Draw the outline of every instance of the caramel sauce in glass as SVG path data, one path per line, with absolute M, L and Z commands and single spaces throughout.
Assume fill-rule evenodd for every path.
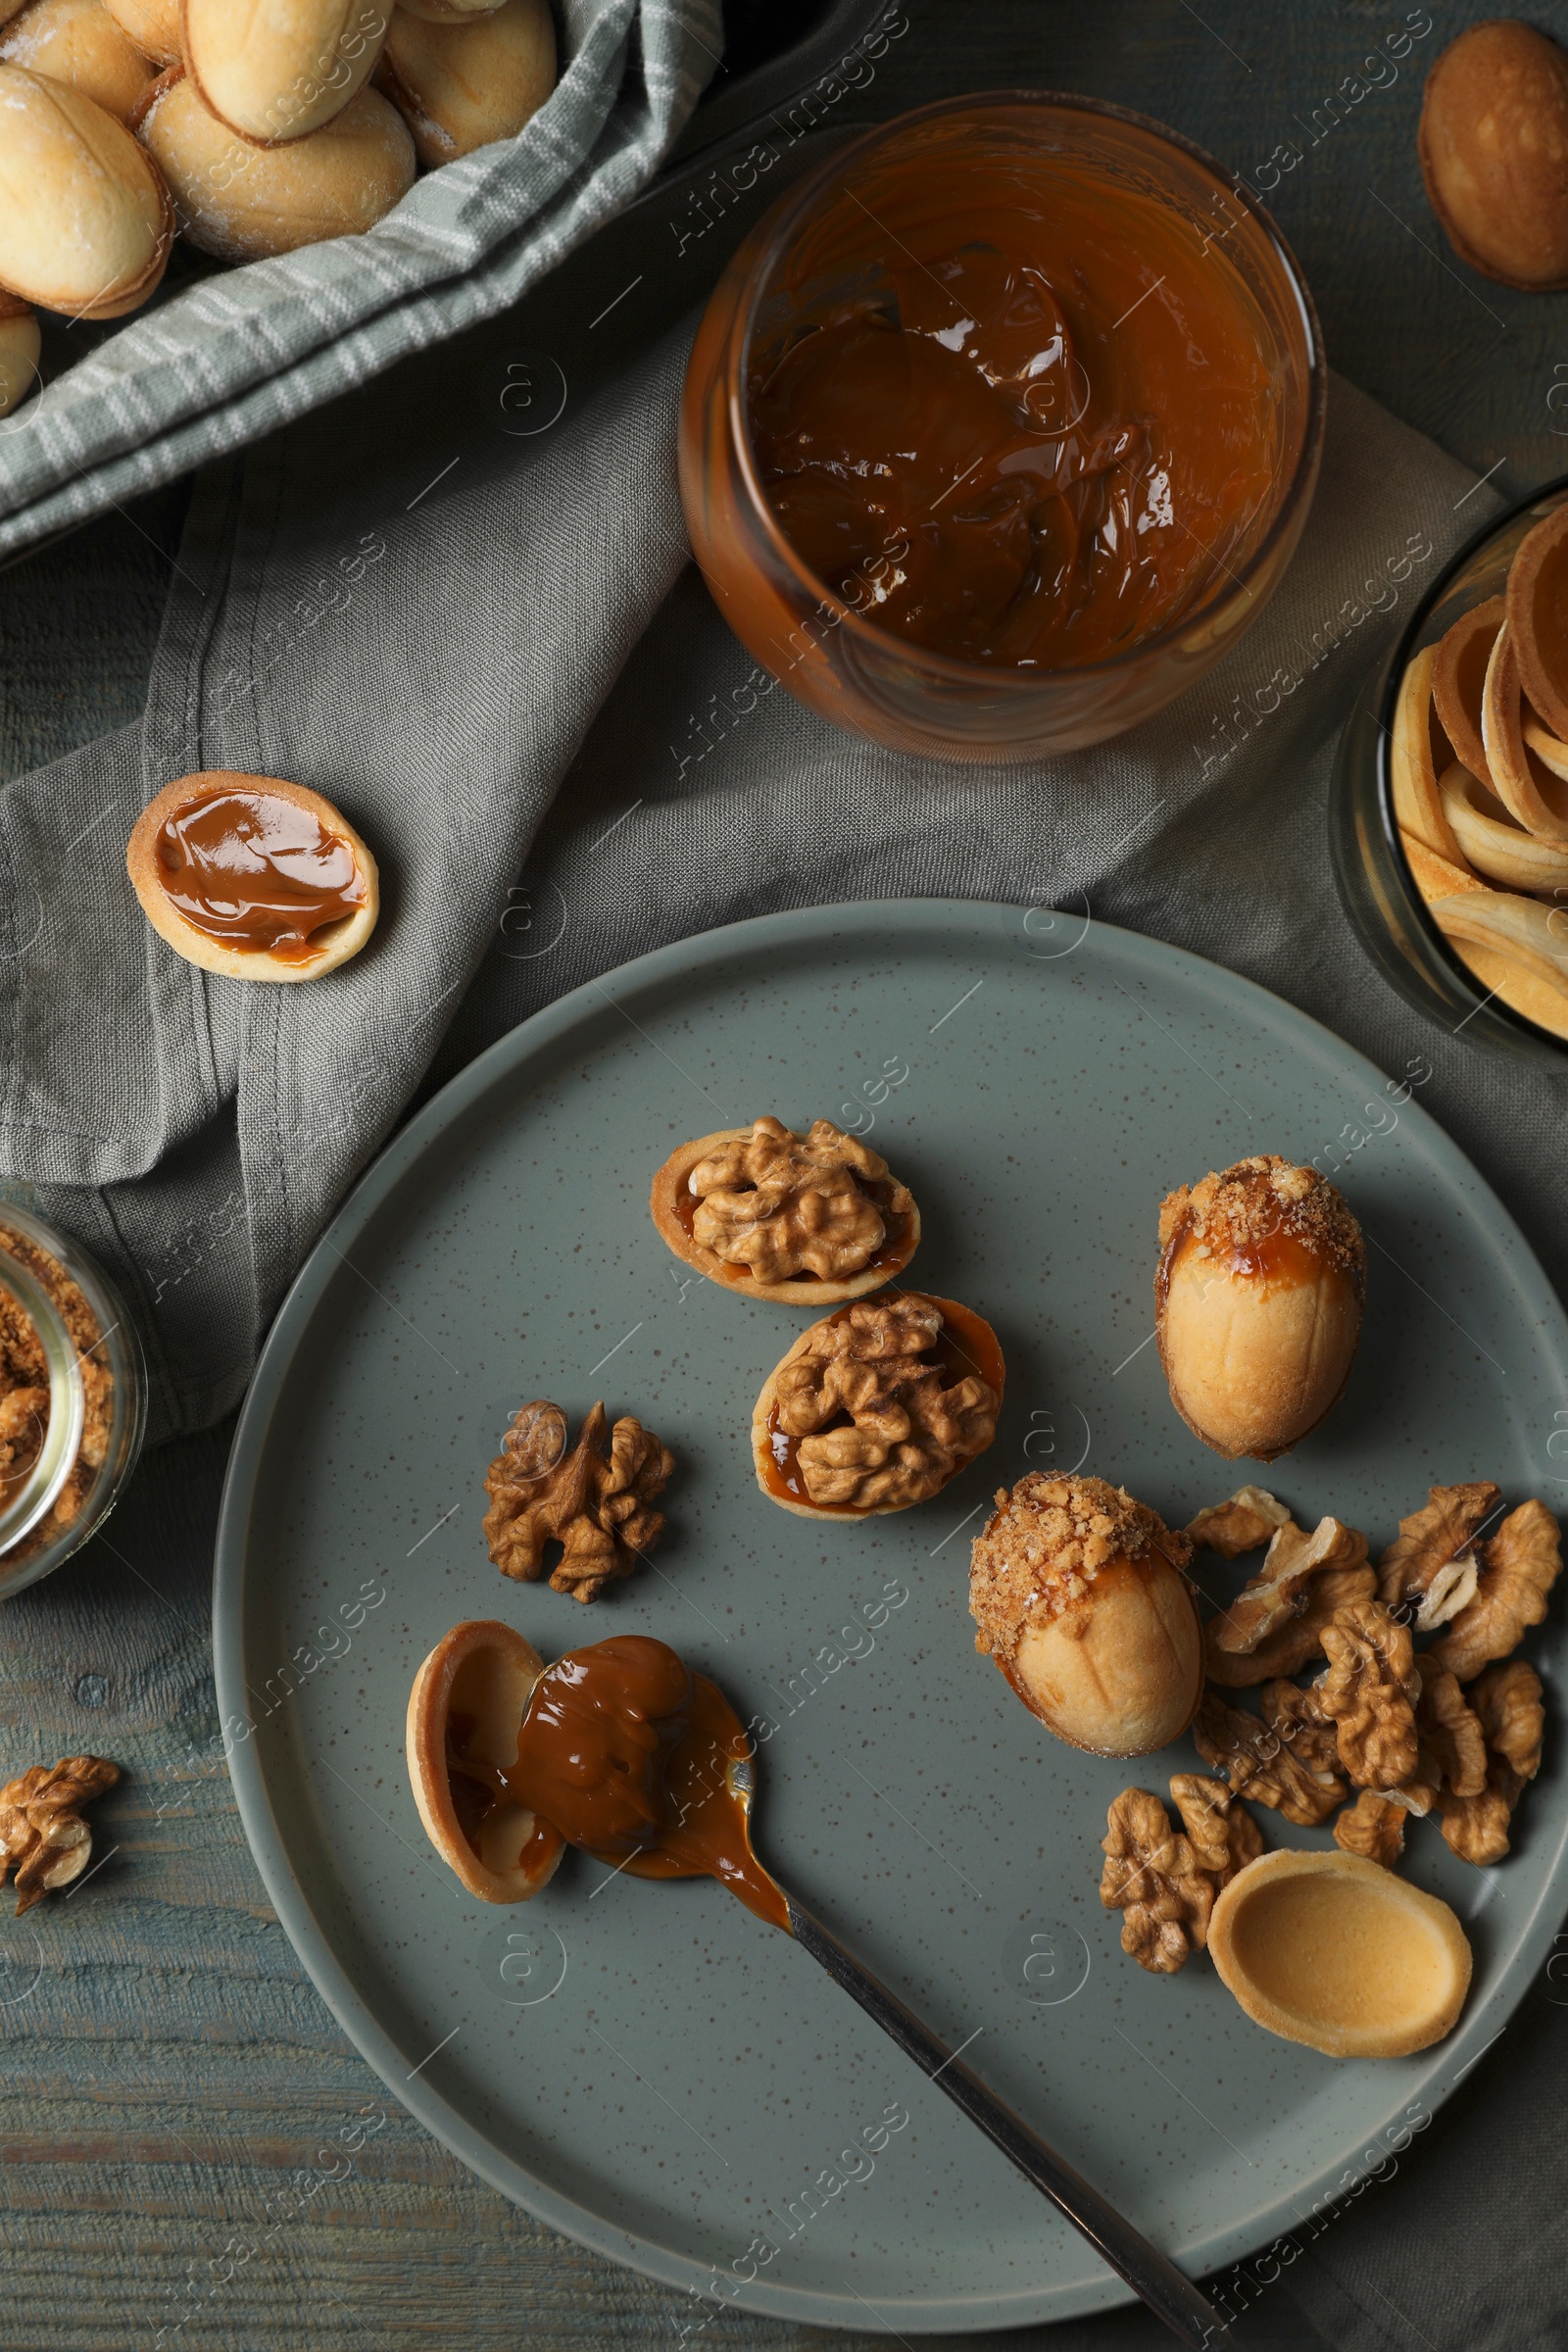
M 956 1302 L 933 1298 L 943 1315 L 943 1332 L 927 1358 L 947 1389 L 969 1373 L 981 1378 L 1001 1398 L 1004 1382 L 1004 1363 L 994 1334 L 981 1318 Z M 776 1402 L 767 1417 L 768 1452 L 762 1466 L 763 1483 L 772 1494 L 849 1520 L 871 1515 L 852 1505 L 815 1503 L 809 1495 L 798 1459 L 802 1439 L 781 1429 Z M 859 1301 L 848 1301 L 823 1320 L 835 1324 L 844 1321 Z M 853 1417 L 845 1413 L 824 1428 L 848 1426 Z M 899 1292 L 887 1292 L 884 1297 L 900 1296 Z
M 1245 563 L 1252 520 L 1268 504 L 1280 458 L 1282 388 L 1261 315 L 1219 238 L 1205 239 L 1157 196 L 1104 175 L 1087 180 L 1067 158 L 1025 149 L 960 157 L 944 172 L 910 151 L 874 157 L 805 230 L 786 267 L 787 287 L 830 289 L 781 336 L 759 335 L 750 361 L 748 417 L 758 479 L 785 536 L 814 573 L 872 625 L 939 654 L 991 664 L 1052 669 L 1095 663 L 1121 655 L 1199 610 Z M 866 270 L 867 220 L 887 225 Z
M 717 1685 L 692 1672 L 672 1648 L 649 1636 L 619 1636 L 564 1655 L 536 1683 L 519 1729 L 516 1764 L 503 1769 L 466 1757 L 463 1719 L 448 1719 L 448 1766 L 455 1809 L 470 1844 L 486 1813 L 502 1799 L 531 1809 L 537 1826 L 521 1859 L 562 1838 L 633 1876 L 660 1879 L 711 1875 L 767 1923 L 792 1933 L 783 1894 L 751 1851 L 745 1804 L 729 1783 L 728 1767 L 753 1755 L 752 1741 Z
M 329 925 L 352 916 L 365 902 L 365 886 L 351 846 L 297 803 L 249 783 L 201 796 L 172 811 L 158 831 L 154 854 L 159 879 L 167 896 L 188 923 L 208 937 L 240 950 L 266 952 L 288 963 L 308 963 L 323 951 L 314 935 Z

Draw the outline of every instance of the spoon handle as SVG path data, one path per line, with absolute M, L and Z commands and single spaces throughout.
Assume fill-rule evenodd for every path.
M 795 1939 L 996 2144 L 1011 2163 L 1050 2199 L 1191 2352 L 1224 2352 L 1234 2341 L 1212 2307 L 1189 2279 L 1009 2107 L 987 2088 L 946 2044 L 792 1895 L 785 1895 Z

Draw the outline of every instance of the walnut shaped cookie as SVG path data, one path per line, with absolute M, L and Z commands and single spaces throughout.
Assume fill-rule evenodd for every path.
M 1343 1196 L 1312 1167 L 1292 1164 L 1276 1154 L 1257 1154 L 1169 1194 L 1160 1206 L 1155 1293 L 1157 1343 L 1173 1404 L 1197 1438 L 1226 1458 L 1248 1455 L 1269 1462 L 1304 1439 L 1330 1412 L 1348 1381 L 1359 1339 L 1365 1291 L 1365 1249 L 1359 1227 Z
M 884 1158 L 859 1139 L 819 1118 L 803 1137 L 768 1114 L 742 1128 L 718 1131 L 678 1147 L 653 1179 L 650 1207 L 658 1231 L 677 1257 L 719 1286 L 756 1299 L 823 1306 L 866 1296 L 897 1277 L 907 1266 L 920 1241 L 920 1212 L 908 1189 L 892 1175 Z
M 1193 1719 L 1203 1684 L 1202 1640 L 1186 1573 L 1191 1542 L 1126 1491 L 1097 1477 L 1029 1472 L 1010 1491 L 998 1491 L 995 1509 L 972 1544 L 969 1594 L 978 1650 L 991 1658 L 1017 1696 L 1054 1736 L 1080 1749 L 1121 1756 L 1148 1754 L 1175 1740 Z
M 851 1302 L 807 1328 L 765 1382 L 754 1407 L 752 1433 L 757 1482 L 770 1500 L 799 1515 L 821 1519 L 858 1519 L 903 1510 L 935 1494 L 994 1442 L 1004 1381 L 1003 1352 L 991 1326 L 969 1308 L 941 1298 L 902 1292 L 889 1298 Z

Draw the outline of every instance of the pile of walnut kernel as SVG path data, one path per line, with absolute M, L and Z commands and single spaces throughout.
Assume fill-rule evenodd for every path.
M 1129 1788 L 1110 1806 L 1101 1901 L 1123 1912 L 1122 1947 L 1152 1973 L 1173 1974 L 1205 1939 L 1214 1900 L 1238 1870 L 1262 1850 L 1261 1833 L 1239 1799 L 1269 1805 L 1298 1827 L 1319 1827 L 1333 1815 L 1336 1843 L 1391 1869 L 1400 1859 L 1409 1820 L 1435 1814 L 1453 1853 L 1480 1866 L 1507 1854 L 1512 1812 L 1541 1762 L 1544 1715 L 1539 1675 L 1512 1653 L 1526 1631 L 1543 1620 L 1561 1562 L 1559 1531 L 1549 1510 L 1532 1498 L 1499 1519 L 1499 1488 L 1481 1481 L 1433 1489 L 1373 1568 L 1366 1538 L 1330 1516 L 1305 1532 L 1266 1491 L 1250 1486 L 1190 1523 L 1192 1540 L 1230 1558 L 1268 1545 L 1260 1570 L 1205 1627 L 1208 1686 L 1192 1732 L 1200 1757 L 1222 1780 L 1178 1774 L 1169 1784 L 1184 1829 L 1176 1832 L 1157 1796 Z M 1259 1689 L 1260 1715 L 1231 1702 L 1229 1691 Z M 1318 1660 L 1310 1681 L 1291 1680 Z

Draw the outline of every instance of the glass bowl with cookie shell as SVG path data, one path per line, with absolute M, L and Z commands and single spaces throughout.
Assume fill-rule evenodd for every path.
M 1412 1005 L 1478 1047 L 1561 1071 L 1568 1063 L 1568 476 L 1541 489 L 1486 527 L 1440 575 L 1380 671 L 1370 680 L 1342 737 L 1331 790 L 1330 839 L 1339 892 L 1351 922 L 1386 978 Z

